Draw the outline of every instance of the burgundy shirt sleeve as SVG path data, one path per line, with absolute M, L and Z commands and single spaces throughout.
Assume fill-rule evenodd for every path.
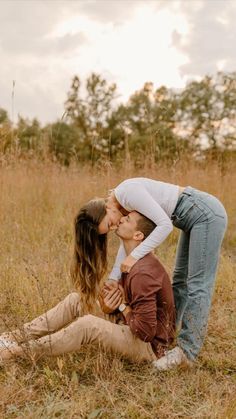
M 146 272 L 142 274 L 142 269 L 137 272 L 130 278 L 130 290 L 131 299 L 129 299 L 129 303 L 131 307 L 132 311 L 127 314 L 126 318 L 126 322 L 129 326 L 132 333 L 140 339 L 146 342 L 152 341 L 156 333 L 157 323 L 157 314 L 156 295 L 157 291 L 161 288 L 161 279 L 154 278 L 154 277 Z

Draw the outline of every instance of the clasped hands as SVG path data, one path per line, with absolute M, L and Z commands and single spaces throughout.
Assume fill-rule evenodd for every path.
M 108 280 L 104 285 L 100 293 L 99 298 L 100 305 L 104 313 L 107 314 L 113 313 L 121 304 L 125 302 L 124 290 L 122 286 L 117 282 L 119 281 L 112 280 Z

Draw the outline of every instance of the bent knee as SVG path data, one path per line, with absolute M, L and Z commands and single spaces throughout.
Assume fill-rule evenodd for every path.
M 80 301 L 80 297 L 78 293 L 74 292 L 73 292 L 69 294 L 68 295 L 68 296 L 64 299 L 67 300 L 72 304 L 78 304 Z
M 80 315 L 80 297 L 78 293 L 74 292 L 71 292 L 64 300 L 64 302 L 67 308 L 71 313 L 72 317 L 74 317 L 74 318 Z

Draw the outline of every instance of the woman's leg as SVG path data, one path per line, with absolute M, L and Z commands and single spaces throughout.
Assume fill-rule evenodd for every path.
M 17 343 L 21 343 L 31 339 L 38 339 L 38 338 L 48 334 L 53 333 L 64 327 L 71 322 L 80 315 L 80 301 L 79 294 L 74 292 L 69 294 L 66 298 L 57 305 L 45 313 L 36 318 L 30 322 L 24 324 L 22 328 L 9 333 L 4 334 L 5 337 L 15 340 Z
M 173 277 L 173 288 L 175 304 L 176 312 L 176 322 L 177 328 L 180 326 L 183 314 L 187 301 L 187 286 L 188 268 L 189 246 L 189 233 L 184 233 L 186 232 L 181 231 L 180 235 L 177 249 L 177 253 L 175 267 Z
M 188 280 L 187 279 L 188 295 L 187 302 L 182 319 L 182 327 L 178 336 L 178 344 L 190 360 L 194 360 L 201 349 L 206 332 L 208 317 L 211 303 L 211 299 L 214 286 L 221 244 L 224 235 L 226 224 L 226 218 L 215 216 L 211 221 L 207 221 L 195 224 L 190 232 L 189 255 Z
M 172 217 L 173 222 L 175 226 L 190 234 L 189 237 L 187 291 L 187 299 L 182 318 L 182 327 L 177 338 L 178 346 L 167 352 L 165 356 L 159 359 L 155 363 L 155 367 L 159 370 L 166 370 L 181 364 L 194 360 L 200 351 L 205 336 L 213 289 L 218 263 L 221 244 L 227 225 L 227 215 L 223 206 L 217 198 L 204 192 L 188 187 L 183 194 L 178 204 Z M 176 282 L 175 294 L 178 294 Z
M 87 315 L 74 320 L 71 324 L 57 332 L 43 337 L 37 340 L 28 342 L 27 347 L 33 356 L 37 358 L 44 355 L 57 356 L 70 352 L 79 351 L 82 345 L 94 343 L 108 350 L 122 355 L 134 361 L 152 361 L 157 360 L 150 343 L 142 341 L 134 336 L 130 330 L 129 326 L 121 326 L 93 315 Z M 24 345 L 22 347 L 14 348 L 12 352 L 12 356 L 19 356 L 23 355 Z

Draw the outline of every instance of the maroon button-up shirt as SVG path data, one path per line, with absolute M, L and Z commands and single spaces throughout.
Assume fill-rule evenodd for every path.
M 123 286 L 126 299 L 132 310 L 126 317 L 126 322 L 129 326 L 133 334 L 145 342 L 150 342 L 155 353 L 158 357 L 163 355 L 164 351 L 173 340 L 175 335 L 175 312 L 173 292 L 170 280 L 168 275 L 164 268 L 157 258 L 151 252 L 149 254 L 137 261 L 128 274 L 123 274 L 119 282 Z

